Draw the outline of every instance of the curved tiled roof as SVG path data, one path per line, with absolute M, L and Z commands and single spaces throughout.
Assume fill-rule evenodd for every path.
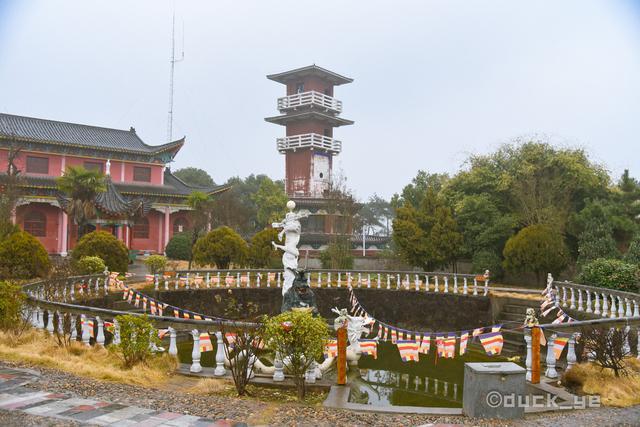
M 149 154 L 154 154 L 173 150 L 177 151 L 184 144 L 184 139 L 157 146 L 150 146 L 142 141 L 133 128 L 129 130 L 123 130 L 71 123 L 0 113 L 0 136 L 32 141 L 62 145 L 69 145 L 92 148 Z

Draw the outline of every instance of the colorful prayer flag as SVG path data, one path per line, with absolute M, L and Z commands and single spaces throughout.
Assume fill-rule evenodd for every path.
M 154 300 L 151 300 L 150 303 L 150 311 L 152 315 L 155 315 L 156 313 L 156 304 Z
M 213 347 L 209 334 L 205 332 L 204 332 L 200 334 L 200 339 L 199 344 L 200 352 L 205 352 L 214 350 L 213 349 Z
M 128 298 L 127 300 L 129 304 L 132 302 L 134 291 L 130 289 L 129 291 Z
M 388 334 L 389 330 L 388 327 L 384 327 L 384 334 L 383 339 L 384 341 L 388 341 Z
M 501 332 L 488 332 L 490 333 L 483 334 L 479 336 L 480 341 L 488 355 L 500 355 L 503 345 L 503 338 Z
M 494 325 L 491 330 L 491 332 L 499 332 L 501 329 L 503 325 L 501 324 L 497 325 Z
M 392 344 L 396 344 L 397 340 L 397 334 L 395 329 L 391 329 L 391 340 Z
M 570 338 L 564 337 L 557 337 L 554 341 L 553 351 L 555 356 L 556 360 L 559 360 L 564 349 L 569 339 Z
M 474 338 L 482 334 L 484 329 L 485 328 L 482 327 L 474 329 L 472 333 L 472 337 Z
M 153 283 L 154 281 L 154 275 L 150 274 L 146 274 L 145 277 L 145 281 L 148 283 Z
M 467 331 L 463 331 L 460 337 L 460 343 L 459 354 L 460 356 L 465 355 L 468 342 L 469 334 Z
M 325 346 L 324 353 L 324 355 L 325 359 L 330 358 L 334 358 L 338 356 L 337 340 L 329 340 Z
M 445 338 L 444 343 L 444 357 L 447 358 L 453 358 L 455 355 L 456 336 L 455 335 L 449 335 Z
M 436 344 L 437 356 L 440 357 L 444 357 L 445 350 L 444 349 L 444 335 L 437 333 L 436 336 Z
M 360 347 L 362 354 L 370 355 L 371 356 L 375 359 L 377 358 L 377 340 L 373 339 L 360 339 L 359 342 Z
M 136 293 L 135 299 L 135 303 L 134 305 L 135 307 L 139 307 L 140 303 L 140 294 Z
M 559 324 L 563 322 L 567 316 L 561 311 L 559 311 L 559 316 L 551 323 L 554 324 Z
M 400 353 L 401 358 L 404 362 L 411 361 L 419 361 L 419 354 L 418 352 L 419 348 L 418 344 L 414 341 L 406 340 L 399 340 L 395 343 Z
M 424 334 L 426 335 L 423 335 L 419 351 L 420 352 L 424 354 L 428 354 L 430 347 L 431 336 L 428 334 Z

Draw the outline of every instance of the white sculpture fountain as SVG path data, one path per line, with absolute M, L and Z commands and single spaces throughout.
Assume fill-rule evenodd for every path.
M 283 251 L 283 255 L 282 259 L 284 270 L 284 283 L 282 289 L 283 296 L 291 287 L 296 276 L 294 271 L 298 269 L 298 263 L 299 251 L 297 247 L 300 241 L 301 227 L 299 220 L 308 216 L 309 214 L 305 212 L 301 213 L 294 213 L 295 205 L 294 201 L 288 201 L 286 205 L 289 211 L 282 222 L 272 224 L 273 228 L 280 228 L 282 229 L 278 235 L 278 238 L 281 242 L 284 235 L 285 239 L 284 246 L 272 242 L 273 247 Z

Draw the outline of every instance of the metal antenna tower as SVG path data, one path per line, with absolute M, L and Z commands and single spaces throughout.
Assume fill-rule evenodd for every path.
M 175 64 L 184 60 L 184 24 L 183 27 L 183 43 L 181 57 L 178 59 L 176 59 L 175 54 L 175 11 L 174 9 L 172 20 L 172 32 L 171 49 L 170 72 L 169 97 L 168 122 L 167 125 L 167 138 L 168 142 L 171 142 L 173 138 L 172 134 L 173 130 L 173 112 L 174 90 L 174 76 Z

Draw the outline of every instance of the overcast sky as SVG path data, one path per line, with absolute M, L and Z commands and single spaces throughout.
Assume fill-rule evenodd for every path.
M 275 178 L 284 178 L 284 158 L 276 151 L 275 140 L 285 129 L 262 119 L 277 114 L 276 97 L 284 95 L 284 87 L 266 79 L 265 75 L 315 63 L 354 79 L 354 83 L 336 88 L 335 96 L 344 102 L 343 117 L 355 120 L 355 125 L 337 129 L 334 136 L 344 142 L 336 163 L 348 178 L 348 184 L 361 199 L 376 192 L 387 197 L 400 190 L 421 169 L 433 172 L 456 172 L 469 154 L 488 153 L 516 136 L 546 134 L 557 144 L 584 147 L 616 176 L 627 168 L 640 177 L 640 1 L 573 1 L 409 1 L 193 0 L 175 2 L 179 51 L 184 27 L 185 60 L 176 65 L 174 140 L 184 135 L 188 140 L 171 168 L 194 166 L 206 169 L 219 184 L 231 176 L 263 172 Z M 126 129 L 133 125 L 144 141 L 154 146 L 167 140 L 170 41 L 173 1 L 0 0 L 0 112 Z

